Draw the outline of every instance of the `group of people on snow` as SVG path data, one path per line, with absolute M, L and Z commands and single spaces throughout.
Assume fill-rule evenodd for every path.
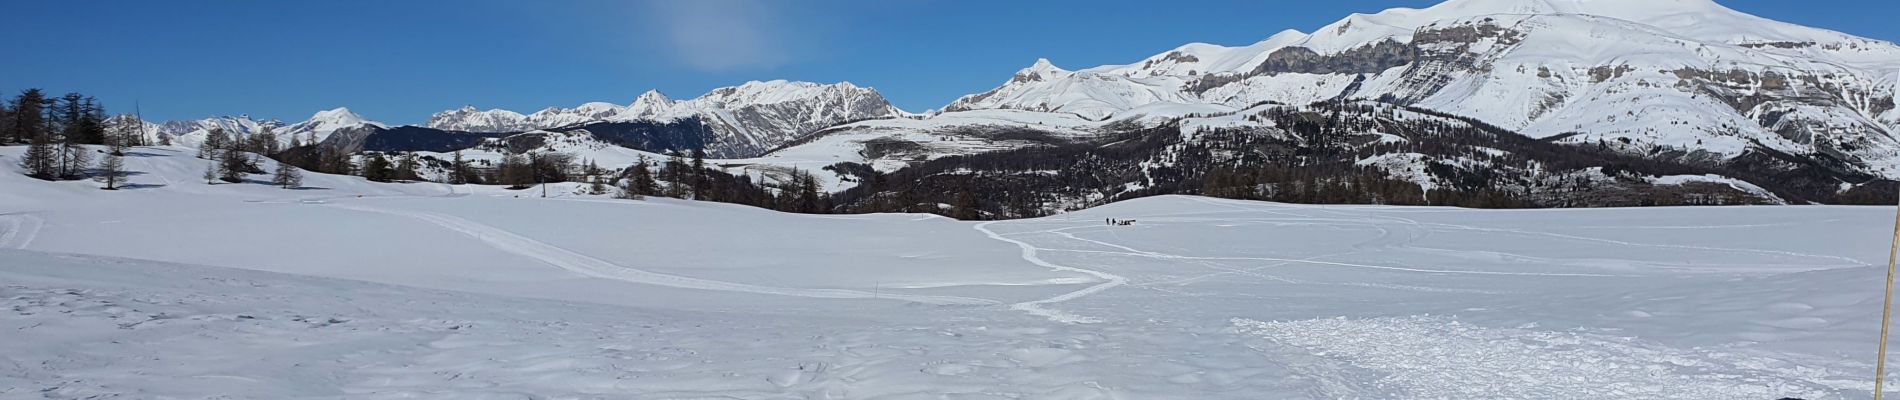
M 1113 226 L 1124 226 L 1133 225 L 1137 220 L 1120 220 L 1111 218 L 1107 218 L 1105 221 L 1106 225 Z

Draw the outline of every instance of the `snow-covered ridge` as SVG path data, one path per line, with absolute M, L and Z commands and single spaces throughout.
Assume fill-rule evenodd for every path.
M 1185 45 L 1129 64 L 1067 70 L 1041 59 L 992 90 L 957 98 L 946 110 L 1009 109 L 1073 114 L 1091 120 L 1180 116 L 1164 114 L 1233 110 L 1265 102 L 1303 104 L 1335 98 L 1376 99 L 1468 116 L 1533 137 L 1565 136 L 1569 142 L 1628 141 L 1632 152 L 1680 151 L 1727 159 L 1740 156 L 1753 146 L 1791 154 L 1845 158 L 1856 172 L 1900 178 L 1900 145 L 1893 128 L 1900 125 L 1895 86 L 1900 83 L 1900 45 L 1760 18 L 1702 0 L 1453 0 L 1424 9 L 1397 8 L 1371 14 L 1354 14 L 1307 34 L 1285 30 L 1255 44 L 1233 47 L 1199 43 Z
M 499 109 L 481 110 L 471 105 L 434 114 L 423 127 L 449 131 L 501 133 L 567 128 L 596 123 L 670 123 L 691 118 L 706 128 L 703 140 L 710 155 L 725 157 L 754 156 L 811 132 L 844 123 L 909 115 L 890 104 L 877 90 L 848 83 L 828 84 L 777 80 L 748 82 L 738 86 L 715 89 L 700 97 L 676 101 L 656 91 L 647 91 L 626 105 L 592 101 L 572 108 L 551 107 L 529 114 Z M 152 131 L 173 137 L 178 145 L 198 146 L 213 127 L 230 133 L 248 135 L 270 128 L 286 142 L 292 137 L 321 141 L 340 129 L 363 127 L 389 128 L 343 108 L 319 112 L 306 121 L 288 125 L 279 121 L 255 121 L 246 116 L 213 118 L 153 125 Z
M 197 120 L 146 123 L 148 135 L 167 135 L 176 146 L 196 147 L 202 144 L 213 129 L 219 129 L 230 135 L 247 136 L 269 131 L 276 135 L 281 143 L 289 143 L 294 138 L 307 141 L 313 138 L 317 141 L 321 141 L 337 130 L 365 126 L 387 127 L 382 123 L 368 119 L 345 108 L 339 108 L 316 112 L 307 120 L 293 124 L 287 124 L 279 120 L 256 120 L 247 115 L 214 117 Z M 151 142 L 159 141 L 154 137 Z
M 905 115 L 875 90 L 844 82 L 833 84 L 774 80 L 748 82 L 738 86 L 717 88 L 697 98 L 673 100 L 656 91 L 647 91 L 625 106 L 602 102 L 591 102 L 572 108 L 552 107 L 527 115 L 500 109 L 480 111 L 471 106 L 435 114 L 426 125 L 431 128 L 488 133 L 560 128 L 599 122 L 669 122 L 687 118 L 700 118 L 714 132 L 712 152 L 724 155 L 752 155 L 813 131 L 845 122 Z
M 626 106 L 604 102 L 590 102 L 571 108 L 550 107 L 527 115 L 507 110 L 497 109 L 479 111 L 472 106 L 436 113 L 424 126 L 440 129 L 490 133 L 523 131 L 554 128 L 594 122 L 668 121 L 752 107 L 792 103 L 824 103 L 841 102 L 845 109 L 857 102 L 871 103 L 876 114 L 892 116 L 902 114 L 873 89 L 859 87 L 847 82 L 827 85 L 808 82 L 774 81 L 751 81 L 739 86 L 717 88 L 697 98 L 675 101 L 655 90 L 646 91 Z
M 525 115 L 512 111 L 499 109 L 477 110 L 472 104 L 458 109 L 440 112 L 433 115 L 425 125 L 439 129 L 478 132 L 496 132 L 515 131 L 526 118 Z

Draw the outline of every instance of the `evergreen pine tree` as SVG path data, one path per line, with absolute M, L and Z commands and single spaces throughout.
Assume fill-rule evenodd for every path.
M 247 151 L 263 155 L 271 155 L 276 154 L 279 150 L 279 144 L 277 136 L 273 129 L 268 126 L 264 126 L 256 133 L 247 138 Z
M 57 178 L 58 171 L 57 166 L 57 152 L 48 135 L 40 134 L 33 138 L 31 143 L 21 162 L 21 166 L 28 176 L 44 180 L 52 180 Z
M 658 193 L 658 187 L 649 165 L 649 161 L 643 156 L 641 156 L 638 163 L 634 165 L 629 173 L 629 182 L 628 189 L 632 194 L 642 196 L 650 196 Z
M 603 194 L 607 194 L 609 190 L 608 186 L 604 183 L 602 178 L 597 175 L 589 175 L 585 178 L 589 181 L 589 193 L 597 195 Z
M 5 130 L 12 137 L 8 138 L 0 138 L 0 141 L 23 142 L 29 142 L 41 139 L 43 135 L 49 134 L 46 129 L 47 125 L 44 118 L 47 100 L 40 89 L 26 89 L 13 100 L 11 108 L 11 121 L 0 121 L 10 126 Z
M 214 161 L 207 164 L 202 176 L 208 185 L 215 183 L 219 176 L 220 166 L 222 166 L 221 162 Z
M 705 174 L 704 152 L 700 149 L 693 149 L 691 153 L 691 161 L 689 178 L 691 183 L 692 195 L 694 199 L 708 200 L 713 196 L 708 196 L 708 180 Z
M 220 151 L 230 146 L 231 137 L 221 128 L 211 128 L 207 133 L 206 137 L 199 148 L 198 158 L 210 159 L 221 156 Z
M 980 216 L 976 200 L 973 194 L 965 187 L 958 194 L 952 207 L 952 217 L 959 220 L 977 220 Z
M 418 164 L 413 153 L 406 153 L 398 161 L 391 178 L 398 181 L 418 181 L 420 178 L 417 172 Z
M 458 185 L 470 183 L 468 177 L 469 173 L 469 169 L 467 164 L 463 157 L 462 152 L 458 150 L 452 153 L 452 157 L 450 170 L 448 174 L 448 183 Z
M 274 172 L 272 180 L 273 184 L 285 189 L 291 189 L 301 187 L 302 179 L 302 175 L 300 169 L 287 163 L 279 162 Z
M 97 169 L 98 179 L 105 184 L 104 190 L 117 190 L 125 175 L 124 166 L 123 154 L 117 151 L 109 152 L 101 159 Z
M 241 183 L 243 179 L 254 167 L 248 153 L 236 146 L 228 146 L 220 152 L 216 170 L 218 179 L 230 183 Z
M 106 120 L 105 144 L 116 147 L 114 151 L 123 151 L 124 147 L 143 145 L 142 140 L 141 122 L 128 115 L 121 115 Z
M 72 141 L 67 141 L 60 146 L 60 152 L 62 156 L 59 173 L 61 179 L 79 179 L 84 177 L 86 168 L 92 163 L 91 152 L 79 143 Z
M 665 190 L 665 196 L 685 199 L 688 191 L 687 183 L 686 164 L 677 152 L 673 152 L 666 163 L 663 173 L 667 182 Z
M 78 130 L 81 144 L 105 144 L 108 139 L 108 133 L 104 122 L 106 117 L 103 107 L 92 97 L 83 97 L 81 104 L 81 112 L 79 122 L 80 127 Z
M 801 170 L 795 170 L 793 176 L 793 186 L 795 193 L 794 211 L 802 213 L 819 213 L 822 209 L 821 200 L 818 184 L 814 175 Z
M 11 132 L 12 128 L 13 113 L 9 102 L 0 102 L 0 145 L 16 142 L 15 135 Z
M 69 93 L 51 101 L 52 108 L 48 110 L 49 118 L 50 132 L 57 134 L 62 142 L 79 142 L 82 136 L 79 127 L 83 112 L 83 95 L 76 93 Z
M 391 164 L 381 153 L 373 153 L 365 160 L 362 170 L 362 176 L 371 181 L 380 182 L 387 182 L 394 178 L 394 172 Z

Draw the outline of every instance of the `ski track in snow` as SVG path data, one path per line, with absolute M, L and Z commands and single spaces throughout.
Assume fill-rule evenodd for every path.
M 25 249 L 36 237 L 44 222 L 40 217 L 29 214 L 16 213 L 14 214 L 0 214 L 0 227 L 4 227 L 4 233 L 0 233 L 0 249 Z
M 387 214 L 421 220 L 477 239 L 499 250 L 538 260 L 549 265 L 586 276 L 643 284 L 692 289 L 749 293 L 798 297 L 844 299 L 888 299 L 940 305 L 992 305 L 1001 303 L 993 300 L 967 297 L 911 295 L 838 289 L 785 288 L 719 281 L 658 273 L 626 267 L 515 234 L 505 230 L 456 217 L 441 214 L 383 209 L 356 205 L 329 204 L 334 207 L 358 211 Z
M 1101 279 L 1102 283 L 1078 290 L 1043 299 L 1011 304 L 1011 308 L 1047 318 L 1054 321 L 1073 324 L 1102 322 L 1099 319 L 1077 315 L 1044 307 L 1046 305 L 1064 302 L 1087 296 L 1127 284 L 1127 278 L 1117 275 L 1095 270 L 1059 265 L 1044 260 L 1039 257 L 1038 252 L 1045 249 L 1039 248 L 1022 241 L 1006 237 L 995 232 L 987 227 L 997 221 L 978 223 L 973 227 L 992 239 L 1014 244 L 1020 248 L 1022 259 L 1033 264 L 1056 270 L 1086 274 Z
M 1641 275 L 1597 274 L 1585 273 L 1551 273 L 1529 272 L 1449 270 L 1397 267 L 1315 260 L 1266 257 L 1219 257 L 1185 256 L 1160 253 L 1140 253 L 1109 251 L 1062 249 L 1042 249 L 1047 251 L 1104 254 L 1112 254 L 1161 259 L 1186 260 L 1251 261 L 1267 261 L 1309 264 L 1326 266 L 1437 274 L 1521 276 L 1568 277 L 1637 277 Z
M 1093 226 L 1076 226 L 1036 231 L 1000 234 L 988 228 L 998 220 L 976 224 L 974 228 L 992 239 L 1017 245 L 1024 261 L 1055 270 L 1087 274 L 1100 279 L 1102 283 L 1049 298 L 1012 304 L 1011 308 L 1065 323 L 1098 323 L 1100 319 L 1077 315 L 1044 306 L 1064 302 L 1095 294 L 1130 282 L 1126 277 L 1106 272 L 1051 263 L 1039 257 L 1041 251 L 1105 254 L 1158 259 L 1191 261 L 1220 272 L 1184 279 L 1140 284 L 1135 286 L 1149 287 L 1162 284 L 1185 284 L 1224 274 L 1240 274 L 1288 283 L 1298 284 L 1303 282 L 1257 272 L 1263 269 L 1293 264 L 1302 264 L 1431 274 L 1560 277 L 1634 277 L 1638 275 L 1452 270 L 1386 266 L 1318 260 L 1335 254 L 1302 258 L 1189 256 L 1144 250 L 1094 239 L 1084 238 L 1066 231 Z M 1428 226 L 1415 220 L 1385 216 L 1357 216 L 1322 210 L 1330 213 L 1359 218 L 1345 219 L 1330 219 L 1284 212 L 1263 210 L 1226 204 L 1194 198 L 1198 201 L 1246 211 L 1285 215 L 1311 221 L 1328 222 L 1360 221 L 1357 225 L 1371 225 L 1382 233 L 1371 241 L 1353 246 L 1362 250 L 1368 246 L 1387 248 L 1401 247 L 1423 235 L 1414 228 Z M 1068 239 L 1122 250 L 1115 251 L 1041 248 L 1011 237 L 1037 234 L 1054 234 Z M 1338 283 L 1342 285 L 1398 290 L 1478 294 L 1507 294 L 1512 292 L 1427 287 L 1406 285 L 1363 283 Z M 1391 229 L 1370 222 L 1380 220 L 1397 222 L 1414 229 L 1408 237 L 1400 240 Z M 1275 263 L 1253 268 L 1236 268 L 1220 265 L 1215 261 L 1262 261 Z

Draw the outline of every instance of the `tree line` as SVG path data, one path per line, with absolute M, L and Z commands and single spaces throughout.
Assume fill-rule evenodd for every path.
M 376 182 L 409 182 L 426 180 L 449 184 L 499 185 L 514 190 L 524 190 L 550 184 L 579 182 L 584 193 L 627 199 L 642 199 L 651 196 L 740 204 L 789 212 L 820 213 L 833 211 L 832 202 L 814 172 L 794 169 L 752 175 L 750 171 L 735 175 L 719 167 L 707 164 L 704 150 L 668 151 L 662 160 L 643 157 L 636 163 L 619 169 L 602 168 L 596 163 L 568 153 L 540 150 L 514 145 L 506 138 L 477 145 L 472 148 L 501 155 L 498 159 L 469 160 L 462 150 L 451 151 L 444 157 L 406 152 L 368 151 L 352 154 L 307 142 L 269 154 L 283 165 L 292 165 L 322 173 L 357 175 Z M 232 169 L 241 169 L 242 165 L 234 163 Z
M 26 175 L 43 180 L 58 180 L 97 179 L 105 184 L 104 189 L 115 190 L 120 188 L 126 175 L 123 158 L 128 147 L 146 145 L 142 122 L 131 116 L 109 117 L 104 108 L 95 98 L 78 93 L 70 93 L 57 97 L 50 97 L 41 89 L 26 89 L 0 105 L 0 144 L 24 144 L 28 147 L 19 162 Z M 86 145 L 105 145 L 106 149 L 99 151 L 88 149 Z M 94 162 L 96 153 L 104 153 Z

